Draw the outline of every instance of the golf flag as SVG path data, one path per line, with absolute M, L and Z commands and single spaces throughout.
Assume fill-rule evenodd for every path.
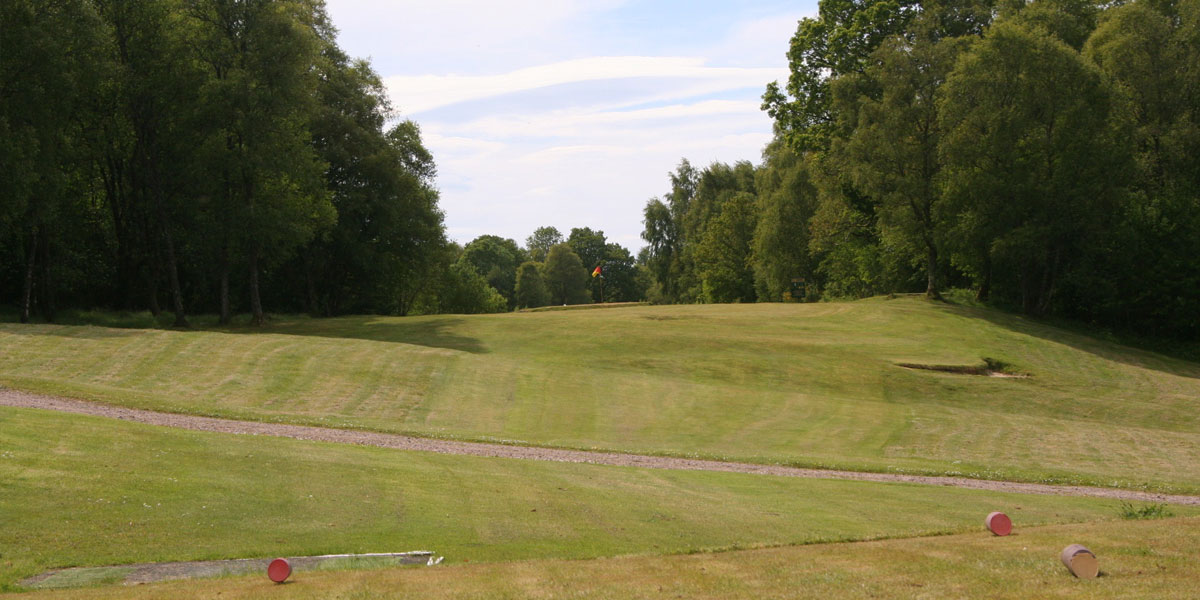
M 591 277 L 596 277 L 600 275 L 601 275 L 601 267 L 597 266 L 593 272 Z

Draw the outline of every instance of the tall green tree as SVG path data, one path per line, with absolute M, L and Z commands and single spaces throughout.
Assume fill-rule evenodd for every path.
M 537 262 L 544 262 L 548 253 L 550 247 L 564 242 L 564 238 L 557 228 L 550 226 L 544 226 L 536 229 L 533 234 L 526 239 L 526 249 L 532 261 Z
M 209 76 L 199 92 L 207 121 L 213 124 L 199 152 L 211 177 L 210 197 L 216 200 L 212 205 L 214 229 L 227 232 L 217 240 L 220 266 L 222 322 L 229 320 L 228 275 L 235 252 L 245 259 L 252 323 L 261 324 L 264 318 L 260 287 L 261 270 L 284 261 L 295 249 L 332 224 L 336 216 L 323 180 L 325 169 L 312 147 L 307 125 L 315 111 L 313 104 L 318 97 L 316 65 L 322 46 L 317 30 L 322 14 L 302 0 L 191 0 L 188 6 L 194 45 Z
M 781 88 L 777 81 L 769 84 L 763 98 L 763 108 L 775 121 L 777 131 L 797 150 L 820 150 L 828 147 L 835 123 L 830 86 L 831 79 L 850 73 L 861 72 L 866 66 L 869 55 L 887 38 L 905 31 L 910 20 L 918 13 L 920 5 L 916 0 L 822 0 L 818 5 L 818 16 L 801 20 L 787 52 L 790 73 L 786 86 Z
M 460 261 L 470 266 L 479 274 L 508 301 L 510 308 L 515 306 L 515 294 L 516 274 L 518 266 L 526 260 L 525 253 L 514 240 L 491 235 L 484 235 L 476 238 L 465 246 Z
M 517 271 L 516 284 L 516 303 L 519 308 L 533 308 L 544 306 L 550 302 L 550 294 L 541 275 L 542 263 L 528 261 L 521 264 Z
M 1044 314 L 1052 308 L 1056 293 L 1082 256 L 1095 250 L 1093 241 L 1103 239 L 1111 229 L 1111 217 L 1119 211 L 1120 185 L 1129 174 L 1127 156 L 1121 145 L 1120 114 L 1111 88 L 1097 68 L 1069 46 L 1039 28 L 1011 21 L 995 23 L 980 42 L 964 55 L 948 78 L 940 104 L 940 125 L 944 135 L 940 153 L 945 165 L 948 207 L 957 222 L 952 231 L 958 241 L 955 262 L 974 277 L 983 295 L 1003 272 L 1003 292 L 1029 313 Z
M 757 216 L 755 212 L 756 199 L 753 194 L 742 191 L 726 191 L 727 196 L 721 199 L 719 213 L 706 228 L 695 253 L 698 273 L 702 283 L 703 299 L 707 302 L 721 303 L 728 302 L 752 302 L 756 300 L 752 260 L 752 245 Z
M 53 262 L 62 240 L 69 239 L 70 216 L 75 210 L 71 199 L 79 197 L 84 166 L 91 160 L 82 141 L 82 130 L 90 116 L 85 99 L 99 93 L 99 76 L 105 72 L 102 23 L 91 4 L 80 0 L 31 1 L 14 0 L 0 4 L 0 164 L 5 166 L 0 182 L 0 223 L 15 239 L 23 269 L 20 278 L 20 320 L 28 323 L 37 305 L 46 319 L 53 319 L 55 282 Z
M 585 269 L 590 274 L 598 267 L 605 267 L 607 259 L 606 252 L 608 245 L 604 233 L 587 227 L 581 228 L 572 228 L 566 243 L 580 258 Z M 606 282 L 599 277 L 590 277 L 588 281 L 588 288 L 592 298 L 598 301 L 602 301 L 602 286 Z
M 668 302 L 681 301 L 684 288 L 690 287 L 692 265 L 690 257 L 684 253 L 687 244 L 684 220 L 691 207 L 699 181 L 699 172 L 684 158 L 674 172 L 670 173 L 671 190 L 662 200 L 655 198 L 649 200 L 644 210 L 643 230 L 642 237 L 649 245 L 647 264 L 655 280 L 655 299 Z
M 876 205 L 881 236 L 891 248 L 902 251 L 916 263 L 923 265 L 926 276 L 925 294 L 931 298 L 939 298 L 939 252 L 944 220 L 940 210 L 941 191 L 939 178 L 942 166 L 938 151 L 942 136 L 937 100 L 942 85 L 970 38 L 940 39 L 934 23 L 918 17 L 911 25 L 913 35 L 891 37 L 872 53 L 869 63 L 862 73 L 843 76 L 833 83 L 834 108 L 848 133 L 847 137 L 835 139 L 833 146 L 836 163 L 843 168 L 856 188 L 872 198 Z
M 764 151 L 764 165 L 756 175 L 757 201 L 757 221 L 753 242 L 753 255 L 755 294 L 759 301 L 781 301 L 785 293 L 790 293 L 793 279 L 804 279 L 807 284 L 814 284 L 815 267 L 809 249 L 809 224 L 816 208 L 817 192 L 810 175 L 808 161 L 777 138 Z
M 589 275 L 578 255 L 572 250 L 570 246 L 564 243 L 552 246 L 548 254 L 543 273 L 545 284 L 549 291 L 551 304 L 578 304 L 590 302 L 591 297 L 587 287 Z
M 1193 337 L 1200 333 L 1200 263 L 1195 259 L 1200 253 L 1200 160 L 1200 77 L 1200 1 L 1137 2 L 1108 9 L 1083 49 L 1117 84 L 1130 105 L 1133 122 L 1132 148 L 1135 160 L 1134 190 L 1121 219 L 1120 233 L 1112 238 L 1108 262 L 1087 283 L 1088 293 L 1080 296 L 1078 316 L 1136 326 L 1140 331 L 1174 337 Z

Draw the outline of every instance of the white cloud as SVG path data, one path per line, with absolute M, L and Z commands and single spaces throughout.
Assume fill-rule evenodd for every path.
M 799 19 L 815 11 L 815 2 L 728 3 L 701 8 L 684 3 L 627 3 L 620 0 L 510 0 L 503 2 L 400 0 L 328 0 L 329 11 L 342 31 L 355 33 L 339 39 L 350 55 L 373 57 L 395 107 L 421 124 L 424 141 L 434 154 L 450 238 L 464 243 L 482 234 L 496 234 L 522 241 L 539 225 L 552 225 L 564 232 L 583 225 L 605 231 L 609 239 L 635 250 L 640 247 L 642 209 L 649 198 L 668 191 L 668 174 L 684 156 L 701 168 L 714 161 L 758 160 L 771 135 L 771 120 L 758 109 L 766 83 L 787 78 L 786 51 Z
M 623 57 L 596 57 L 572 60 L 525 68 L 502 74 L 481 76 L 445 75 L 393 76 L 384 79 L 393 103 L 409 115 L 457 103 L 570 83 L 605 80 L 647 78 L 694 80 L 670 96 L 692 96 L 724 90 L 761 86 L 787 72 L 777 68 L 709 67 L 700 58 L 627 56 Z

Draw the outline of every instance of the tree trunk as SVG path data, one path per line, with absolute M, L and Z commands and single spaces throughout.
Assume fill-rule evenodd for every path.
M 308 310 L 309 314 L 314 317 L 320 316 L 319 311 L 319 304 L 316 289 L 311 258 L 307 254 L 304 262 L 306 281 L 306 286 Z
M 229 274 L 228 247 L 224 246 L 222 250 L 219 281 L 220 283 L 220 308 L 219 325 L 228 325 L 231 320 L 229 294 Z
M 152 265 L 148 279 L 149 297 L 149 310 L 156 319 L 161 313 L 161 307 L 159 303 L 158 292 L 159 267 L 157 257 L 151 256 L 150 258 Z
M 31 232 L 29 249 L 26 256 L 26 268 L 22 298 L 22 310 L 20 318 L 20 323 L 29 323 L 31 318 L 31 310 L 32 306 L 34 274 L 36 266 L 36 255 L 37 245 L 38 229 L 35 225 Z
M 41 284 L 38 289 L 40 300 L 38 304 L 39 310 L 46 322 L 53 322 L 55 315 L 55 305 L 53 295 L 53 285 L 50 266 L 50 257 L 49 238 L 44 228 L 40 228 L 37 240 L 39 259 L 39 268 L 41 272 Z
M 183 328 L 188 328 L 190 325 L 186 318 L 181 289 L 178 274 L 177 263 L 173 243 L 173 238 L 164 223 L 164 235 L 166 244 L 168 276 L 172 294 L 173 308 L 175 315 L 175 320 L 172 327 Z
M 165 244 L 168 281 L 171 288 L 173 311 L 176 317 L 172 327 L 183 328 L 190 327 L 185 315 L 181 289 L 179 281 L 176 256 L 171 232 L 167 221 L 166 214 L 162 199 L 161 192 L 155 190 L 155 201 L 159 227 Z
M 250 297 L 252 316 L 252 320 L 251 324 L 257 327 L 263 325 L 264 321 L 264 316 L 260 296 L 258 266 L 259 248 L 256 243 L 252 248 L 250 255 L 250 268 L 249 277 Z
M 927 250 L 927 288 L 925 294 L 927 298 L 937 300 L 943 300 L 938 290 L 937 285 L 936 271 L 937 267 L 937 251 L 935 246 L 931 240 L 926 240 Z
M 983 255 L 984 257 L 981 282 L 975 298 L 977 302 L 987 302 L 990 298 L 990 292 L 992 281 L 992 270 L 990 254 L 985 251 Z

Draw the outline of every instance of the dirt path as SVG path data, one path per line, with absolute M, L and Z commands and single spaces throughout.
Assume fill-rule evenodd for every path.
M 1029 494 L 1087 496 L 1132 501 L 1158 502 L 1185 505 L 1200 505 L 1200 496 L 1172 495 L 1119 489 L 1022 483 L 953 477 L 926 476 L 814 469 L 781 466 L 653 456 L 442 440 L 372 432 L 223 419 L 149 411 L 33 394 L 0 388 L 0 406 L 33 408 L 104 417 L 191 430 L 238 434 L 278 436 L 304 440 L 372 446 L 405 450 L 488 457 L 582 463 L 662 469 L 717 471 L 791 477 L 852 480 L 891 483 L 910 483 Z

